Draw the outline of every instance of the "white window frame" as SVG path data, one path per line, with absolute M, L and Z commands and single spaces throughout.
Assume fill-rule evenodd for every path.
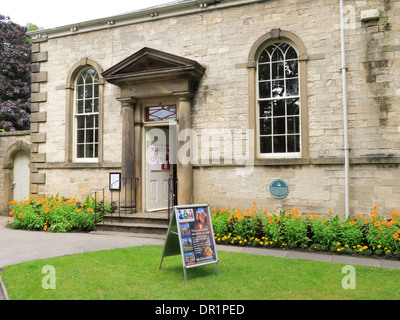
M 92 67 L 87 67 L 80 71 L 78 75 L 75 80 L 74 87 L 74 96 L 73 119 L 73 161 L 83 163 L 95 163 L 99 162 L 100 134 L 100 89 L 98 86 L 97 94 L 97 98 L 94 94 L 94 87 L 95 85 L 99 86 L 99 75 L 97 71 Z M 82 117 L 86 118 L 90 116 L 97 116 L 97 122 L 92 129 L 96 132 L 97 130 L 97 142 L 92 143 L 95 148 L 97 145 L 97 157 L 95 157 L 96 152 L 94 148 L 93 153 L 94 157 L 78 157 L 78 118 Z M 97 78 L 97 82 L 92 83 L 93 89 L 93 94 L 91 98 L 78 99 L 78 86 L 79 88 L 78 82 L 81 76 L 89 70 L 96 72 Z M 98 108 L 97 112 L 85 112 L 85 101 L 91 99 L 98 99 Z M 86 119 L 85 122 L 84 137 L 85 153 L 86 155 L 86 145 L 91 144 L 86 142 L 86 134 L 88 130 L 86 127 Z M 84 113 L 78 113 L 78 101 L 83 101 L 83 109 Z
M 256 71 L 256 101 L 257 99 L 256 108 L 256 121 L 257 143 L 256 141 L 257 149 L 257 157 L 260 159 L 297 159 L 302 157 L 302 116 L 301 118 L 302 110 L 301 100 L 302 101 L 301 83 L 302 77 L 299 58 L 299 53 L 296 47 L 289 41 L 276 41 L 267 42 L 269 43 L 263 46 L 262 52 L 258 55 L 256 63 L 257 66 Z M 298 99 L 300 104 L 298 117 L 299 123 L 299 152 L 269 153 L 261 153 L 261 143 L 260 118 L 260 102 L 280 100 L 285 101 L 291 99 Z M 278 98 L 277 97 L 265 98 L 260 98 L 260 89 L 259 68 L 260 64 L 259 59 L 262 53 L 270 46 L 276 44 L 281 44 L 284 43 L 289 45 L 297 52 L 298 70 L 298 95 L 294 96 L 286 96 Z M 273 127 L 273 121 L 274 117 L 272 115 L 271 120 L 271 129 L 272 149 L 273 147 L 273 138 L 274 134 Z M 292 134 L 288 134 L 286 125 L 285 139 Z M 285 112 L 285 122 L 287 123 L 288 116 Z M 286 87 L 286 76 L 281 80 L 283 80 Z M 294 59 L 286 59 L 283 61 L 289 61 Z M 268 80 L 269 81 L 273 82 L 273 78 Z M 269 62 L 272 66 L 273 61 Z

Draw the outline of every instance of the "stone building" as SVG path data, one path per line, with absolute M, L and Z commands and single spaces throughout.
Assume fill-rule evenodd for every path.
M 351 214 L 368 211 L 375 205 L 385 212 L 400 209 L 400 89 L 397 82 L 400 69 L 400 2 L 388 0 L 346 1 L 341 15 L 339 0 L 184 0 L 107 18 L 33 32 L 32 121 L 30 140 L 30 194 L 86 195 L 109 184 L 110 173 L 120 173 L 135 186 L 133 196 L 127 200 L 140 211 L 165 209 L 169 178 L 177 178 L 177 200 L 179 204 L 190 204 L 203 198 L 216 207 L 246 208 L 254 202 L 270 210 L 291 207 L 306 211 L 344 213 L 349 206 Z M 275 191 L 286 187 L 289 193 L 280 196 Z M 280 183 L 269 188 L 278 178 Z

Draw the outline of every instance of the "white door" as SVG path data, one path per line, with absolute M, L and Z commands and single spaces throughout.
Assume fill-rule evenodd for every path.
M 172 176 L 173 171 L 169 161 L 169 133 L 168 128 L 153 127 L 146 130 L 146 211 L 153 211 L 168 209 L 168 181 Z
M 21 201 L 29 198 L 29 178 L 30 174 L 29 161 L 30 163 L 29 155 L 23 151 L 19 151 L 15 156 L 14 160 L 13 179 L 13 200 Z

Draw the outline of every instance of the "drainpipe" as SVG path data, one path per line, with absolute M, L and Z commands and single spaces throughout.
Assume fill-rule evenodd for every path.
M 341 71 L 342 69 L 343 91 L 343 109 L 344 131 L 344 140 L 345 162 L 345 202 L 346 220 L 349 216 L 350 212 L 349 182 L 350 182 L 350 162 L 349 155 L 350 149 L 348 137 L 348 125 L 347 90 L 347 70 L 345 48 L 345 38 L 344 17 L 344 13 L 343 0 L 340 0 L 340 17 L 341 39 L 341 46 L 342 64 Z

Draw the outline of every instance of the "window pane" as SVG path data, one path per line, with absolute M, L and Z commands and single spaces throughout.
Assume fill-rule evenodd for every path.
M 286 153 L 286 136 L 278 136 L 273 138 L 274 144 L 274 153 Z
M 92 84 L 93 82 L 93 76 L 91 72 L 93 70 L 91 69 L 87 71 L 85 77 L 85 83 L 88 84 Z
M 280 48 L 285 54 L 285 56 L 288 49 L 290 46 L 289 44 L 285 43 L 281 43 L 279 47 L 280 47 Z
M 94 116 L 87 116 L 86 119 L 86 128 L 94 128 Z
M 87 130 L 86 135 L 86 143 L 93 143 L 94 141 L 94 130 Z
M 288 117 L 287 120 L 287 133 L 290 134 L 296 134 L 300 133 L 300 126 L 299 117 Z
M 93 111 L 93 105 L 92 100 L 85 100 L 85 113 L 92 113 Z
M 284 96 L 285 91 L 284 86 L 284 81 L 273 81 L 272 84 L 272 97 Z
M 172 106 L 164 106 L 146 107 L 145 112 L 146 110 L 146 121 L 171 121 L 176 120 L 176 106 L 174 105 Z
M 84 145 L 77 145 L 77 158 L 84 158 L 85 152 Z
M 97 128 L 95 131 L 95 137 L 94 142 L 98 143 L 99 141 L 98 132 L 99 132 Z
M 290 115 L 298 115 L 301 113 L 299 112 L 300 106 L 300 102 L 298 98 L 296 99 L 288 99 L 287 102 L 287 114 Z
M 271 119 L 260 119 L 260 135 L 271 135 L 272 131 L 271 124 Z
M 82 100 L 80 100 L 76 103 L 78 104 L 78 108 L 77 112 L 80 114 L 84 113 L 83 112 L 84 101 Z
M 297 59 L 298 57 L 298 55 L 296 51 L 293 47 L 290 47 L 286 54 L 286 58 L 287 60 L 292 59 Z
M 99 111 L 99 99 L 95 98 L 97 99 L 94 99 L 94 108 L 93 112 L 98 113 Z
M 84 143 L 85 139 L 85 131 L 83 130 L 78 130 L 77 138 L 77 142 L 80 143 Z
M 299 90 L 298 79 L 293 79 L 295 80 L 287 80 L 286 83 L 286 87 L 287 91 L 286 95 L 289 96 L 298 96 L 299 94 Z
M 272 105 L 271 101 L 261 101 L 260 104 L 260 117 L 271 117 L 272 115 Z
M 272 153 L 272 138 L 270 137 L 261 137 L 260 140 L 260 153 Z
M 285 63 L 285 74 L 287 78 L 299 77 L 299 68 L 298 61 L 296 60 L 294 61 L 289 61 Z
M 260 82 L 259 85 L 259 96 L 261 99 L 264 98 L 271 98 L 271 82 L 267 81 L 268 82 Z
M 93 158 L 94 156 L 94 149 L 92 144 L 87 144 L 86 147 L 86 158 Z
M 277 48 L 276 49 L 273 54 L 272 59 L 272 61 L 282 61 L 284 60 L 284 56 L 282 51 L 280 50 L 282 49 Z
M 85 117 L 79 116 L 77 120 L 77 128 L 80 129 L 85 128 Z
M 94 145 L 95 151 L 95 158 L 98 158 L 98 144 L 96 144 Z
M 273 103 L 273 116 L 276 117 L 281 116 L 285 116 L 286 114 L 286 107 L 285 100 L 274 100 Z
M 264 50 L 261 54 L 259 59 L 259 63 L 263 63 L 270 62 L 270 56 L 268 52 Z
M 285 74 L 284 72 L 285 72 L 284 68 L 284 64 L 283 62 L 279 62 L 277 63 L 273 63 L 272 66 L 272 78 L 273 80 L 278 79 L 283 79 Z
M 85 88 L 85 98 L 92 98 L 93 96 L 93 86 L 91 85 L 86 85 Z
M 288 152 L 300 152 L 300 136 L 298 135 L 290 135 L 287 137 L 288 145 Z
M 83 99 L 84 97 L 84 86 L 78 86 L 77 89 L 77 98 L 79 99 Z
M 286 120 L 283 116 L 282 118 L 274 118 L 273 121 L 273 133 L 276 134 L 286 134 Z
M 259 66 L 259 80 L 270 80 L 271 77 L 270 72 L 270 64 L 264 64 Z

